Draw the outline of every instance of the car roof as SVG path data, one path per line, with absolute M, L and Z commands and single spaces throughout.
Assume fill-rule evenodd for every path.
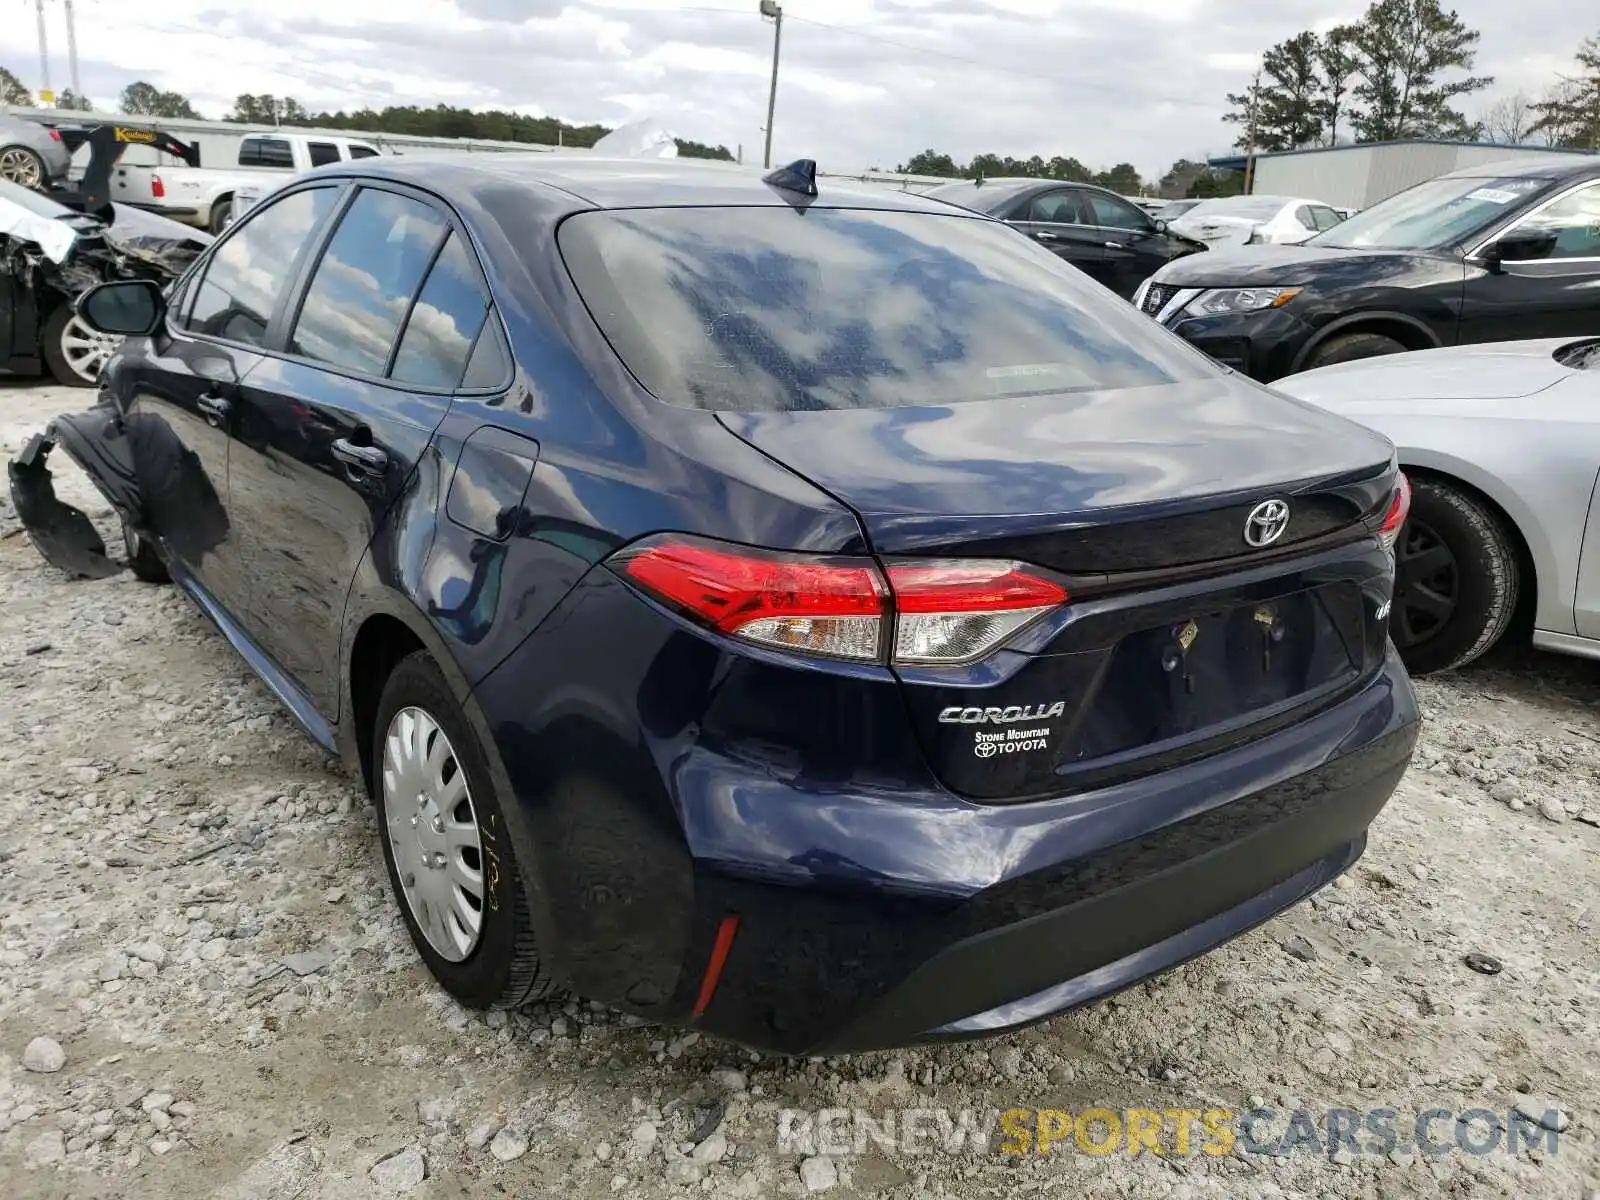
M 378 177 L 446 192 L 455 187 L 474 192 L 508 185 L 555 189 L 580 203 L 572 207 L 610 208 L 792 205 L 805 198 L 762 182 L 765 170 L 702 160 L 611 159 L 574 154 L 500 152 L 496 153 L 382 156 L 332 164 L 317 174 Z M 817 181 L 818 197 L 808 203 L 817 207 L 869 208 L 950 215 L 950 205 L 892 188 L 823 178 Z
M 1494 161 L 1461 168 L 1447 174 L 1442 178 L 1535 178 L 1554 179 L 1593 173 L 1600 174 L 1600 157 L 1579 152 L 1569 154 L 1541 152 L 1540 158 Z

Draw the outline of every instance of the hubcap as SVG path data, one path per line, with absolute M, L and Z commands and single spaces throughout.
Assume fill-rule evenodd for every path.
M 1404 649 L 1420 644 L 1438 634 L 1454 615 L 1459 599 L 1459 575 L 1454 554 L 1445 541 L 1429 526 L 1412 518 L 1407 520 L 1396 546 L 1396 585 L 1391 622 L 1391 635 L 1397 647 Z
M 10 181 L 31 189 L 37 189 L 43 182 L 43 172 L 40 159 L 28 150 L 14 147 L 0 153 L 0 176 Z
M 481 935 L 484 893 L 482 844 L 466 778 L 446 734 L 428 713 L 414 706 L 396 712 L 385 735 L 382 771 L 383 800 L 389 838 L 405 904 L 433 950 L 448 961 L 459 962 L 471 955 Z
M 74 315 L 63 328 L 61 339 L 62 355 L 71 370 L 80 377 L 91 382 L 98 381 L 102 369 L 119 344 L 120 338 L 93 330 Z

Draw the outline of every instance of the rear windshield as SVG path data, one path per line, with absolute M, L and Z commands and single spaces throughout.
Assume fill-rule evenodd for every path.
M 719 411 L 780 411 L 932 405 L 1021 395 L 1153 386 L 1216 373 L 1207 360 L 1108 291 L 1003 224 L 959 216 L 814 208 L 804 212 L 785 207 L 592 211 L 570 218 L 560 227 L 559 246 L 579 292 L 617 354 L 647 390 L 669 403 Z

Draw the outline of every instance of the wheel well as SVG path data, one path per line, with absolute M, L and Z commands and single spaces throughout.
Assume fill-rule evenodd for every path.
M 1379 334 L 1399 342 L 1408 350 L 1420 350 L 1436 348 L 1439 344 L 1427 330 L 1407 321 L 1375 315 L 1339 327 L 1318 343 L 1312 350 L 1312 355 L 1325 346 L 1343 336 L 1362 333 Z
M 368 618 L 357 633 L 350 655 L 350 686 L 352 727 L 359 752 L 362 776 L 370 795 L 375 784 L 371 776 L 371 756 L 374 733 L 373 726 L 384 687 L 395 666 L 408 655 L 425 648 L 421 640 L 401 621 L 386 614 Z
M 1413 466 L 1402 461 L 1401 468 L 1412 481 L 1424 480 L 1446 485 L 1470 497 L 1497 518 L 1509 536 L 1515 552 L 1520 573 L 1520 593 L 1511 628 L 1531 628 L 1537 609 L 1538 578 L 1534 561 L 1525 536 L 1515 521 L 1493 498 L 1471 484 L 1447 472 Z

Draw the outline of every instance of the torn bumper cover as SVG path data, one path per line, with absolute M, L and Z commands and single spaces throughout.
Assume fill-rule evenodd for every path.
M 12 500 L 20 520 L 40 554 L 53 565 L 75 578 L 102 579 L 119 573 L 124 565 L 109 558 L 104 541 L 85 512 L 58 498 L 47 458 L 57 446 L 76 462 L 124 523 L 147 538 L 152 528 L 167 531 L 166 542 L 193 562 L 228 536 L 227 516 L 217 493 L 193 452 L 181 445 L 167 424 L 142 413 L 123 414 L 113 403 L 104 402 L 84 412 L 55 417 L 41 433 L 34 435 L 8 467 Z

